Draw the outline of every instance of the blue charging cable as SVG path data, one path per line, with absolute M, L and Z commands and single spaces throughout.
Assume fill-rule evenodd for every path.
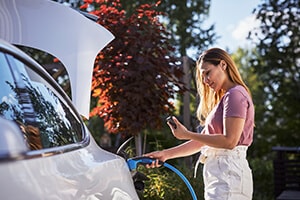
M 135 170 L 136 170 L 139 164 L 146 165 L 146 164 L 150 164 L 154 161 L 157 160 L 152 158 L 146 157 L 134 157 L 136 158 L 131 158 L 127 160 L 128 168 L 129 166 L 130 171 Z M 177 169 L 171 165 L 165 162 L 159 161 L 159 164 L 164 166 L 176 173 L 184 182 L 188 188 L 190 192 L 193 199 L 193 200 L 197 200 L 197 197 L 193 189 L 193 188 L 185 176 Z

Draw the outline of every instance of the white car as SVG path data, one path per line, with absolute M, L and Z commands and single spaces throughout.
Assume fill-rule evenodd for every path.
M 138 199 L 130 171 L 125 160 L 118 156 L 101 149 L 96 143 L 68 97 L 58 84 L 54 81 L 42 67 L 32 59 L 14 46 L 0 39 L 0 157 L 0 189 L 0 199 L 6 200 L 31 199 L 61 199 L 65 200 L 72 199 L 102 199 L 106 200 L 115 199 Z

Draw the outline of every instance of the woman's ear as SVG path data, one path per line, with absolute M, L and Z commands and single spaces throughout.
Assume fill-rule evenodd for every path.
M 225 71 L 227 67 L 227 63 L 223 60 L 220 61 L 220 62 L 222 70 L 224 70 Z

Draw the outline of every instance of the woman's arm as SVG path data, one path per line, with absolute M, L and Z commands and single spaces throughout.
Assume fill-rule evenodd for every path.
M 203 145 L 200 142 L 191 140 L 184 143 L 174 147 L 167 149 L 165 149 L 161 151 L 157 151 L 145 154 L 144 156 L 149 156 L 147 157 L 155 158 L 159 160 L 164 162 L 164 161 L 175 158 L 183 157 L 187 156 L 192 155 L 200 151 L 200 149 Z
M 175 118 L 174 119 L 175 123 L 177 124 L 177 128 L 175 129 L 171 126 L 170 126 L 172 130 L 173 135 L 178 139 L 185 140 L 189 140 L 198 141 L 199 143 L 213 147 L 220 148 L 233 149 L 237 144 L 239 140 L 242 133 L 245 121 L 246 120 L 242 118 L 232 117 L 227 117 L 225 118 L 224 119 L 224 133 L 214 134 L 200 134 L 189 131 Z
M 163 150 L 163 151 L 166 155 L 167 158 L 170 159 L 176 158 L 189 156 L 194 154 L 200 151 L 200 148 L 204 145 L 199 142 L 194 140 L 191 140 L 184 143 L 174 147 L 167 149 Z M 198 134 L 200 133 L 195 133 Z

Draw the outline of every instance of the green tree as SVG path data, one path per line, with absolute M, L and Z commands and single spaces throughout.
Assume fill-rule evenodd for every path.
M 162 12 L 163 16 L 161 21 L 164 22 L 168 29 L 172 34 L 172 43 L 176 48 L 176 52 L 179 56 L 183 56 L 187 55 L 187 50 L 192 49 L 195 54 L 193 57 L 199 55 L 200 51 L 206 50 L 208 46 L 215 42 L 217 37 L 214 31 L 214 25 L 209 26 L 208 28 L 204 28 L 203 24 L 205 20 L 209 13 L 210 0 L 166 0 L 164 1 L 159 1 L 159 5 L 157 9 Z M 124 9 L 130 13 L 134 10 L 140 5 L 146 3 L 152 2 L 153 3 L 157 2 L 157 0 L 141 0 L 133 2 L 123 0 L 122 3 L 124 5 Z
M 254 41 L 258 41 L 257 48 L 259 54 L 259 58 L 253 60 L 252 64 L 254 68 L 259 80 L 263 82 L 261 89 L 264 93 L 264 109 L 262 118 L 257 124 L 257 129 L 261 131 L 265 139 L 269 144 L 285 146 L 298 146 L 300 137 L 298 133 L 300 126 L 300 74 L 300 64 L 299 60 L 300 56 L 300 39 L 299 35 L 300 29 L 300 16 L 299 12 L 300 4 L 299 0 L 284 1 L 274 0 L 268 0 L 258 6 L 254 12 L 261 23 L 260 27 L 256 30 L 251 31 L 250 38 Z

